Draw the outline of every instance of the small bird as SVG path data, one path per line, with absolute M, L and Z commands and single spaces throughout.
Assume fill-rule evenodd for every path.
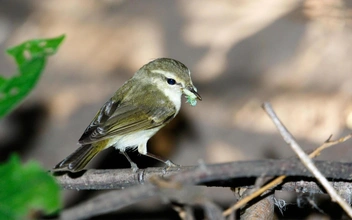
M 158 58 L 142 66 L 134 75 L 134 76 L 124 83 L 115 93 L 101 108 L 97 113 L 79 140 L 80 147 L 74 152 L 58 164 L 53 169 L 54 172 L 68 171 L 69 172 L 77 172 L 82 170 L 98 153 L 107 148 L 112 146 L 119 150 L 128 160 L 133 170 L 137 171 L 138 167 L 129 157 L 125 151 L 129 149 L 137 149 L 140 154 L 145 155 L 165 163 L 168 166 L 176 166 L 169 160 L 165 160 L 158 156 L 152 154 L 147 151 L 147 141 L 158 131 L 175 117 L 180 110 L 182 93 L 190 104 L 195 107 L 197 100 L 202 100 L 191 80 L 190 71 L 185 65 L 176 60 L 168 58 Z

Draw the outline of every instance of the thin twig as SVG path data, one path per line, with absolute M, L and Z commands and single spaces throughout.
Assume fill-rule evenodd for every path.
M 279 119 L 276 114 L 272 108 L 270 103 L 267 102 L 263 104 L 264 111 L 265 110 L 279 131 L 279 132 L 285 141 L 292 149 L 296 153 L 298 157 L 301 161 L 307 168 L 317 179 L 322 185 L 331 197 L 332 201 L 337 202 L 351 219 L 352 217 L 352 210 L 351 208 L 342 197 L 341 198 L 338 194 L 323 175 L 317 168 L 307 154 L 303 151 L 294 138 L 289 132 Z
M 350 134 L 343 137 L 338 139 L 339 140 L 332 141 L 330 140 L 332 136 L 332 135 L 319 147 L 309 155 L 310 158 L 314 158 L 320 155 L 321 152 L 325 149 L 340 143 L 342 143 L 351 138 L 352 136 L 352 134 Z
M 246 204 L 266 191 L 270 189 L 275 187 L 283 182 L 283 180 L 288 176 L 284 175 L 283 175 L 276 178 L 260 188 L 253 192 L 249 195 L 243 198 L 235 204 L 223 212 L 224 217 L 229 215 L 236 210 L 242 207 Z M 309 155 L 310 158 L 314 158 L 320 154 L 323 150 L 335 145 L 339 144 L 344 142 L 352 137 L 352 133 L 336 140 L 331 142 L 331 136 L 320 146 L 316 149 L 310 154 Z

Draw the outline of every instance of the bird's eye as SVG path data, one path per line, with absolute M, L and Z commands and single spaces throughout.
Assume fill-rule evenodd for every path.
M 170 85 L 175 85 L 176 83 L 176 81 L 175 80 L 171 78 L 167 78 L 167 83 Z

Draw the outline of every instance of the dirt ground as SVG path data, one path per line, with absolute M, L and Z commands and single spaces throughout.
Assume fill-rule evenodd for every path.
M 334 0 L 319 0 L 299 1 L 295 0 L 229 1 L 193 0 L 167 1 L 163 0 L 135 1 L 71 1 L 67 0 L 43 1 L 1 1 L 0 10 L 0 48 L 3 52 L 8 47 L 29 39 L 53 37 L 66 33 L 66 38 L 58 53 L 49 60 L 46 70 L 35 89 L 14 113 L 0 121 L 0 160 L 5 160 L 11 151 L 19 152 L 24 161 L 36 159 L 49 169 L 76 149 L 78 139 L 97 111 L 114 92 L 145 63 L 157 57 L 170 57 L 181 61 L 191 69 L 193 81 L 204 100 L 193 108 L 184 102 L 179 116 L 149 142 L 149 151 L 168 158 L 181 165 L 195 165 L 201 162 L 211 163 L 272 158 L 286 158 L 294 156 L 260 106 L 265 101 L 270 101 L 279 116 L 304 149 L 309 151 L 320 145 L 332 134 L 336 138 L 351 132 L 352 126 L 352 16 L 352 1 Z M 96 168 L 128 167 L 127 161 L 113 149 L 96 157 L 89 167 Z M 319 159 L 341 161 L 352 161 L 351 140 L 323 152 Z M 235 201 L 227 189 L 203 189 L 215 200 L 225 205 Z M 2 52 L 0 56 L 1 73 L 8 76 L 15 72 L 14 63 Z M 156 165 L 151 161 L 131 152 L 133 160 L 142 167 Z M 68 205 L 74 203 L 76 194 L 66 195 Z

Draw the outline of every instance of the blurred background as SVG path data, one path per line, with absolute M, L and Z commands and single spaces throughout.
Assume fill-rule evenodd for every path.
M 280 118 L 306 151 L 311 151 L 322 143 L 332 134 L 336 138 L 351 132 L 352 118 L 352 2 L 347 0 L 259 0 L 214 1 L 208 0 L 178 1 L 162 0 L 140 1 L 135 0 L 73 1 L 66 0 L 44 1 L 0 0 L 0 51 L 32 38 L 46 38 L 66 34 L 66 39 L 56 55 L 50 58 L 45 71 L 36 88 L 14 112 L 0 121 L 0 162 L 6 160 L 11 152 L 18 152 L 25 161 L 38 160 L 49 170 L 76 149 L 79 138 L 98 110 L 112 94 L 144 64 L 157 57 L 170 57 L 181 61 L 191 69 L 193 81 L 204 100 L 195 107 L 184 104 L 178 117 L 160 132 L 149 142 L 148 150 L 182 165 L 195 165 L 201 162 L 212 163 L 273 158 L 286 158 L 294 156 L 260 106 L 265 101 L 270 101 Z M 114 149 L 110 149 L 95 158 L 89 168 L 109 168 L 128 167 L 128 161 Z M 323 152 L 319 159 L 342 161 L 352 161 L 351 140 Z M 233 196 L 225 189 L 204 189 L 204 191 L 222 206 L 235 202 Z M 16 72 L 14 63 L 3 51 L 0 55 L 1 75 L 10 76 Z M 132 159 L 141 167 L 162 165 L 131 152 Z M 76 193 L 66 193 L 66 205 L 70 206 L 83 196 Z

